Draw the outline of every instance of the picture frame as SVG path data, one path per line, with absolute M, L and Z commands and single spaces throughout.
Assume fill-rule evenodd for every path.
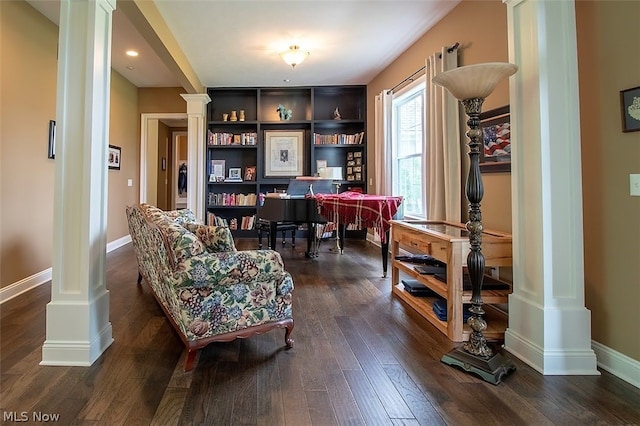
M 239 167 L 235 168 L 229 168 L 229 173 L 228 177 L 229 179 L 238 180 L 242 180 L 242 169 Z
M 256 179 L 256 166 L 247 166 L 246 168 L 245 166 L 244 180 L 247 181 L 255 181 Z
M 121 147 L 113 145 L 109 145 L 108 150 L 108 169 L 121 170 Z
M 269 130 L 264 132 L 265 148 L 265 177 L 289 177 L 302 176 L 304 173 L 304 140 L 305 134 L 304 130 L 284 131 L 271 131 Z
M 225 160 L 221 159 L 211 159 L 211 166 L 209 180 L 211 182 L 220 182 L 224 180 L 226 170 L 225 166 L 226 164 Z
M 56 121 L 54 120 L 50 120 L 49 122 L 48 137 L 48 158 L 51 159 L 55 159 L 55 150 L 56 128 Z
M 620 95 L 622 119 L 622 130 L 624 133 L 631 132 L 640 131 L 640 86 L 620 91 Z
M 507 105 L 502 107 L 487 111 L 480 114 L 480 124 L 482 128 L 483 136 L 483 144 L 480 148 L 480 169 L 482 173 L 511 172 L 511 142 L 510 119 L 510 107 Z

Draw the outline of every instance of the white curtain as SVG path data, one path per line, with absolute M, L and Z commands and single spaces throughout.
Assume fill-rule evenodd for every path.
M 426 181 L 427 195 L 427 219 L 432 220 L 447 220 L 457 222 L 461 222 L 461 170 L 459 102 L 445 89 L 432 83 L 432 78 L 440 73 L 457 67 L 457 48 L 442 47 L 442 53 L 436 53 L 427 58 L 425 62 L 427 91 L 426 126 L 428 130 L 426 146 L 427 158 L 427 177 Z
M 375 97 L 375 142 L 374 146 L 375 154 L 374 172 L 375 180 L 375 193 L 379 195 L 392 195 L 392 179 L 391 170 L 392 154 L 391 125 L 392 95 L 389 90 L 385 89 Z

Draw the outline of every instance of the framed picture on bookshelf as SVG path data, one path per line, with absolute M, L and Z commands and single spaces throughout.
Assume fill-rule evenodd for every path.
M 210 182 L 219 182 L 225 179 L 225 160 L 217 160 L 213 159 L 215 160 L 211 160 Z
M 256 166 L 247 166 L 249 167 L 245 167 L 244 180 L 247 181 L 252 181 L 256 180 Z
M 229 168 L 229 174 L 228 178 L 231 180 L 242 180 L 242 174 L 241 176 L 242 170 L 241 168 Z
M 304 130 L 299 131 L 265 131 L 265 177 L 281 177 L 302 176 L 304 172 Z

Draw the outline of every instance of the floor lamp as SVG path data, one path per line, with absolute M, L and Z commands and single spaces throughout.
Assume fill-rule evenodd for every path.
M 488 382 L 497 385 L 503 377 L 515 369 L 514 363 L 499 352 L 495 354 L 488 346 L 483 334 L 487 327 L 486 321 L 483 317 L 484 313 L 481 292 L 485 267 L 485 259 L 482 253 L 482 218 L 480 206 L 484 190 L 479 164 L 480 149 L 484 146 L 483 134 L 479 119 L 484 99 L 492 93 L 498 83 L 516 72 L 518 66 L 508 63 L 485 63 L 456 68 L 433 77 L 432 82 L 445 88 L 463 104 L 467 117 L 470 166 L 466 186 L 466 195 L 469 205 L 469 219 L 465 226 L 469 232 L 470 251 L 467 258 L 467 264 L 472 286 L 472 294 L 470 311 L 472 315 L 467 322 L 472 330 L 469 341 L 451 351 L 443 356 L 442 362 L 459 367 L 467 371 L 478 375 Z

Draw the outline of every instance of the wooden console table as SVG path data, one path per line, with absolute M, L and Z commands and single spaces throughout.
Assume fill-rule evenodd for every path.
M 463 289 L 463 270 L 470 247 L 466 228 L 464 224 L 441 221 L 422 221 L 392 220 L 391 225 L 391 243 L 392 265 L 391 275 L 392 293 L 413 308 L 454 342 L 467 341 L 472 330 L 463 321 L 463 303 L 470 303 L 472 291 Z M 484 332 L 486 340 L 502 340 L 507 326 L 506 314 L 490 305 L 508 303 L 508 295 L 512 292 L 510 287 L 504 290 L 481 290 L 488 327 Z M 512 266 L 512 235 L 495 231 L 484 230 L 482 234 L 482 251 L 485 257 L 486 266 Z M 415 264 L 394 259 L 400 254 L 400 247 L 414 254 L 427 254 L 447 264 L 447 284 L 430 275 L 420 274 L 414 270 Z M 403 278 L 415 279 L 422 283 L 447 301 L 447 321 L 441 321 L 433 311 L 433 303 L 437 297 L 417 297 L 406 292 L 401 281 L 401 273 Z

